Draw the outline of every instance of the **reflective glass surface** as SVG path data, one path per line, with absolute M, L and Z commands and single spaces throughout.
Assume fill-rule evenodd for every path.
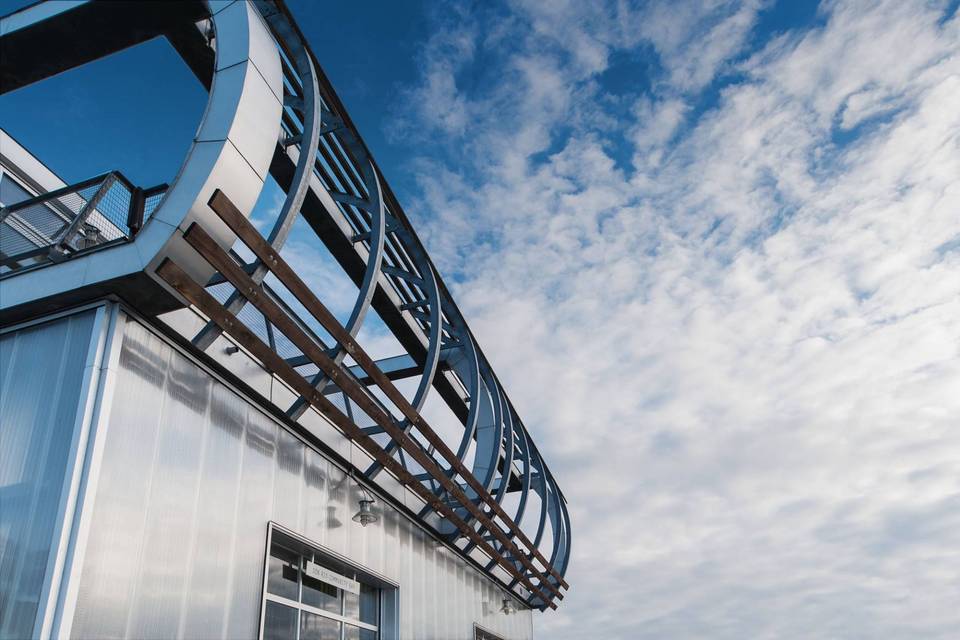
M 269 560 L 268 592 L 292 600 L 298 600 L 298 573 L 299 555 L 275 544 L 273 544 Z
M 268 601 L 266 604 L 266 611 L 264 623 L 264 631 L 263 636 L 264 640 L 290 640 L 296 638 L 297 618 L 297 610 L 277 603 Z
M 341 611 L 340 598 L 339 594 L 340 590 L 333 586 L 303 574 L 303 581 L 302 602 L 307 605 L 327 611 L 339 614 Z
M 378 637 L 377 632 L 370 630 L 347 624 L 344 624 L 344 640 L 377 640 Z
M 353 619 L 359 619 L 360 613 L 360 596 L 356 594 L 348 592 L 344 592 L 344 616 Z
M 359 621 L 371 624 L 377 624 L 378 619 L 379 597 L 379 590 L 374 587 L 365 584 L 361 584 L 361 591 L 359 599 Z
M 335 620 L 305 612 L 301 613 L 300 640 L 339 640 L 341 627 L 341 623 Z

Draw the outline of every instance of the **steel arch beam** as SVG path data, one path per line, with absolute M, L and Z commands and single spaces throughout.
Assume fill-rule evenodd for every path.
M 318 146 L 321 123 L 321 110 L 319 90 L 314 64 L 303 48 L 298 47 L 293 53 L 293 60 L 301 80 L 299 103 L 304 124 L 302 138 L 300 143 L 301 155 L 297 163 L 293 178 L 278 216 L 268 237 L 271 246 L 279 250 L 284 245 L 297 215 L 302 207 L 310 182 L 309 178 L 313 168 L 311 160 Z M 272 29 L 283 38 L 293 38 L 294 34 L 287 20 L 279 12 L 271 11 L 272 5 L 261 0 L 256 3 L 258 8 Z M 192 340 L 195 347 L 205 351 L 223 331 L 210 320 Z M 224 304 L 231 313 L 239 313 L 246 304 L 246 299 L 235 290 Z M 256 259 L 251 277 L 258 284 L 262 282 L 268 272 L 266 265 Z
M 440 299 L 436 276 L 430 264 L 419 264 L 416 256 L 412 256 L 421 275 L 426 295 L 424 302 L 429 309 L 429 344 L 427 354 L 421 372 L 421 378 L 411 404 L 418 412 L 422 409 L 432 385 L 437 371 L 442 342 L 442 315 Z M 385 448 L 388 454 L 392 455 L 397 452 L 404 467 L 408 468 L 406 460 L 396 441 L 390 440 Z M 374 478 L 383 470 L 383 466 L 375 460 L 365 472 L 369 477 Z M 403 427 L 405 433 L 409 433 L 412 427 L 410 420 L 404 420 Z
M 380 182 L 373 164 L 364 157 L 363 172 L 368 198 L 350 204 L 371 213 L 369 233 L 369 251 L 367 265 L 358 296 L 345 327 L 350 337 L 355 337 L 361 328 L 365 317 L 370 307 L 382 266 L 386 219 L 383 201 L 381 197 Z M 301 395 L 288 409 L 287 415 L 296 421 L 309 406 L 307 399 Z M 311 386 L 321 391 L 331 382 L 325 374 L 318 372 L 311 382 Z M 348 353 L 345 345 L 339 342 L 335 345 L 333 359 L 337 364 L 341 363 Z
M 525 429 L 520 425 L 518 429 L 514 432 L 516 436 L 516 442 L 511 444 L 520 452 L 519 460 L 523 465 L 523 471 L 521 475 L 521 482 L 520 495 L 516 509 L 512 517 L 513 521 L 522 526 L 524 516 L 532 483 L 531 480 L 533 474 L 530 453 L 530 447 Z M 513 409 L 508 404 L 508 410 L 513 420 Z M 487 567 L 488 570 L 492 569 L 494 565 L 488 562 Z
M 477 431 L 477 425 L 483 407 L 489 406 L 489 394 L 483 385 L 480 374 L 478 357 L 475 344 L 463 325 L 455 326 L 453 330 L 457 341 L 454 353 L 447 359 L 451 368 L 465 384 L 469 385 L 467 389 L 470 400 L 468 413 L 460 443 L 455 456 L 463 463 Z M 457 532 L 447 523 L 441 523 L 438 528 L 442 534 L 451 535 Z M 431 488 L 438 497 L 445 493 L 444 489 L 434 481 L 430 481 Z M 457 515 L 469 521 L 470 515 L 461 510 Z M 452 468 L 448 468 L 446 474 L 455 479 L 456 473 Z M 426 516 L 429 510 L 427 506 L 419 512 L 421 517 Z M 428 454 L 433 456 L 434 450 L 432 446 L 428 448 Z M 471 499 L 475 497 L 468 487 L 467 492 Z
M 481 361 L 480 372 L 483 383 L 489 397 L 492 411 L 490 426 L 481 425 L 478 429 L 476 438 L 477 444 L 473 469 L 474 474 L 488 491 L 492 488 L 495 479 L 498 463 L 501 457 L 501 449 L 504 430 L 502 398 L 499 387 L 486 361 Z
M 499 438 L 493 470 L 496 477 L 499 470 L 499 483 L 494 494 L 494 498 L 498 504 L 503 504 L 503 499 L 508 490 L 512 474 L 515 448 L 516 450 L 513 422 L 507 401 L 499 384 L 490 371 L 486 369 L 489 376 L 488 384 L 495 389 L 498 409 L 499 431 Z M 465 549 L 468 554 L 476 545 L 471 542 Z M 490 480 L 492 486 L 497 477 Z
M 485 361 L 480 361 L 479 368 L 481 383 L 480 407 L 475 437 L 475 447 L 472 471 L 488 493 L 492 488 L 501 454 L 503 430 L 503 415 L 499 390 L 491 371 Z M 473 519 L 466 513 L 463 519 L 469 523 Z M 477 498 L 475 492 L 467 491 L 472 498 Z M 499 505 L 500 501 L 494 494 L 494 498 Z M 488 513 L 493 511 L 488 509 Z
M 553 524 L 563 531 L 555 536 L 555 544 L 551 554 L 550 562 L 553 566 L 557 567 L 561 574 L 565 573 L 569 561 L 570 549 L 570 522 L 569 515 L 565 501 L 560 493 L 558 488 L 551 476 L 551 481 L 553 484 L 553 491 L 557 498 L 557 502 L 559 513 L 558 523 Z
M 503 389 L 497 383 L 497 390 L 499 397 L 504 424 L 503 441 L 504 456 L 500 476 L 501 480 L 500 485 L 497 489 L 496 500 L 501 504 L 510 484 L 516 447 L 515 444 L 515 427 L 511 412 Z

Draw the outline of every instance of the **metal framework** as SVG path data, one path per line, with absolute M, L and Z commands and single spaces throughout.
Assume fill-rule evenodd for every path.
M 488 571 L 535 608 L 555 608 L 568 585 L 564 579 L 570 556 L 570 518 L 562 493 L 404 213 L 284 3 L 279 0 L 259 0 L 249 3 L 172 2 L 160 13 L 156 3 L 82 4 L 33 21 L 24 14 L 1 38 L 4 92 L 157 35 L 165 35 L 212 95 L 191 156 L 155 214 L 176 231 L 163 236 L 151 220 L 143 226 L 140 255 L 152 255 L 131 271 L 145 274 L 182 304 L 189 303 L 209 320 L 199 332 L 188 337 L 196 350 L 208 351 L 224 333 L 298 394 L 290 405 L 279 408 L 295 422 L 312 406 L 375 460 L 363 473 L 373 481 L 386 472 L 424 501 L 419 518 L 469 558 L 483 557 Z M 349 318 L 341 324 L 280 254 L 299 214 L 359 289 Z M 248 220 L 256 195 L 244 185 L 230 156 L 239 150 L 262 182 L 267 170 L 287 194 L 272 228 L 264 237 Z M 44 38 L 72 23 L 80 34 L 85 23 L 111 22 L 123 36 L 84 44 L 75 56 L 37 46 Z M 396 357 L 375 362 L 355 339 L 372 308 L 406 351 Z M 440 395 L 463 430 L 455 446 L 444 441 L 420 413 L 430 392 Z M 253 112 L 265 132 L 238 132 L 238 112 Z M 31 53 L 39 59 L 27 73 L 9 69 L 6 63 Z M 393 382 L 418 375 L 414 392 L 404 395 Z M 237 240 L 255 257 L 248 263 L 232 248 Z M 311 327 L 320 326 L 334 341 L 327 345 Z M 246 62 L 234 62 L 237 48 L 247 51 Z M 204 166 L 201 150 L 219 153 Z M 251 106 L 273 96 L 277 106 Z M 83 286 L 61 296 L 80 296 Z M 246 75 L 234 82 L 239 64 Z M 520 525 L 532 522 L 535 530 L 525 531 Z
M 106 244 L 132 240 L 169 186 L 164 184 L 147 189 L 136 187 L 119 171 L 114 171 L 0 208 L 0 276 L 15 273 L 21 269 L 50 261 L 56 262 L 65 260 L 77 252 L 101 247 Z

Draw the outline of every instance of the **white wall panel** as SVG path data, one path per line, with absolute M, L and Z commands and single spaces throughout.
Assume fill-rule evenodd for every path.
M 506 616 L 498 612 L 503 592 L 450 550 L 438 551 L 433 539 L 411 520 L 379 501 L 374 507 L 382 518 L 365 529 L 351 520 L 360 494 L 355 482 L 339 468 L 137 322 L 127 320 L 119 363 L 117 386 L 85 557 L 72 633 L 74 637 L 247 638 L 257 635 L 267 523 L 271 520 L 399 584 L 401 638 L 450 640 L 471 638 L 474 621 L 510 639 L 527 640 L 533 631 L 530 611 Z

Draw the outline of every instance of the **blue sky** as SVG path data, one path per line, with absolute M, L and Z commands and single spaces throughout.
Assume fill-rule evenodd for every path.
M 0 116 L 8 129 L 25 145 L 47 160 L 69 183 L 118 167 L 144 187 L 172 180 L 202 113 L 206 94 L 165 41 L 158 39 L 67 73 L 54 79 L 4 96 L 0 104 Z M 294 0 L 288 3 L 368 144 L 396 190 L 416 190 L 406 137 L 398 131 L 409 124 L 404 118 L 404 92 L 418 82 L 424 61 L 423 43 L 449 20 L 448 6 L 412 1 L 393 3 L 328 3 L 318 12 L 314 3 Z M 614 52 L 597 80 L 604 91 L 613 96 L 633 98 L 652 94 L 655 85 L 664 80 L 664 69 L 654 48 L 644 46 Z M 778 33 L 809 26 L 817 20 L 817 2 L 776 2 L 760 11 L 743 55 Z M 483 91 L 497 81 L 496 66 L 511 54 L 499 45 L 481 53 L 487 58 L 459 71 L 455 81 L 467 91 Z M 688 119 L 692 121 L 715 105 L 721 88 L 737 80 L 730 76 L 718 78 L 696 95 L 696 103 Z M 470 13 L 472 20 L 495 21 L 509 16 L 508 7 L 478 2 L 457 5 L 457 11 Z M 617 161 L 630 165 L 629 148 L 612 135 L 607 141 Z M 550 149 L 559 149 L 570 131 L 558 124 L 554 142 L 535 159 L 543 160 Z M 131 140 L 129 145 L 116 145 L 116 139 Z M 31 1 L 10 3 L 9 10 Z M 435 151 L 446 155 L 450 148 L 438 147 Z
M 960 231 L 960 22 L 957 1 L 770 2 L 766 1 L 377 3 L 291 3 L 290 7 L 425 243 L 570 501 L 575 541 L 569 594 L 558 611 L 536 617 L 538 636 L 546 638 L 952 638 L 960 624 Z M 117 167 L 143 185 L 171 179 L 204 107 L 199 87 L 157 43 L 0 99 L 2 124 L 71 181 Z M 139 54 L 158 61 L 149 76 L 136 72 Z M 293 239 L 305 268 L 314 266 Z

